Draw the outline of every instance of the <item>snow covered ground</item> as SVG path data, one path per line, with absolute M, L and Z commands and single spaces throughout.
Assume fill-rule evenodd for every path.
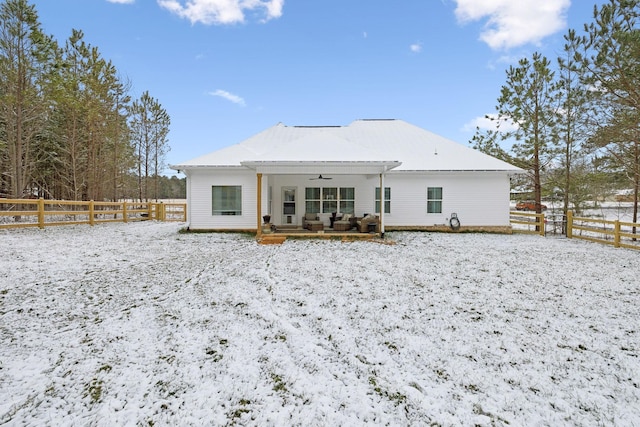
M 179 233 L 180 224 L 147 222 L 0 231 L 1 273 L 0 282 L 0 425 L 152 426 L 253 425 L 257 426 L 460 425 L 599 425 L 640 426 L 640 253 L 564 238 L 515 235 L 408 233 L 386 233 L 395 244 L 302 240 L 288 240 L 282 245 L 259 246 L 249 235 Z

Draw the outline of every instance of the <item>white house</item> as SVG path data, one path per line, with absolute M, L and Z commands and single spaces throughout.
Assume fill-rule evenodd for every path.
M 187 178 L 188 228 L 195 230 L 243 230 L 261 233 L 262 216 L 268 214 L 276 227 L 301 227 L 305 213 L 331 214 L 335 212 L 359 215 L 376 213 L 380 218 L 379 231 L 419 229 L 424 230 L 449 227 L 453 213 L 457 215 L 463 229 L 479 229 L 491 231 L 510 231 L 509 211 L 510 176 L 523 172 L 519 168 L 400 120 L 357 120 L 347 126 L 289 126 L 278 124 L 240 143 L 171 167 L 185 173 Z

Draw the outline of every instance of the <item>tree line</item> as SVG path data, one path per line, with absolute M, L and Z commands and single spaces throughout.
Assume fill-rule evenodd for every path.
M 516 165 L 527 171 L 525 181 L 517 183 L 532 190 L 539 214 L 544 196 L 555 195 L 562 198 L 564 212 L 572 208 L 579 211 L 586 201 L 600 198 L 614 189 L 631 189 L 630 199 L 633 203 L 633 222 L 637 222 L 640 182 L 640 0 L 611 0 L 600 7 L 594 6 L 592 22 L 586 23 L 580 31 L 570 28 L 565 36 L 564 48 L 554 62 L 537 52 L 506 70 L 506 81 L 497 100 L 496 113 L 487 116 L 496 126 L 488 131 L 478 128 L 471 142 L 475 148 Z
M 161 178 L 167 151 L 170 117 L 159 101 L 146 91 L 136 100 L 130 94 L 131 83 L 120 76 L 112 62 L 102 57 L 98 48 L 87 43 L 81 30 L 73 29 L 69 38 L 61 44 L 42 30 L 35 7 L 26 0 L 5 0 L 0 5 L 0 197 L 18 198 L 33 197 L 74 200 L 160 199 L 161 187 L 170 188 L 176 181 L 184 186 L 184 180 Z

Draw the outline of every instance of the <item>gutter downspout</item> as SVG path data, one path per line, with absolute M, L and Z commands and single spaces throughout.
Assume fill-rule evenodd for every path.
M 262 194 L 262 173 L 257 173 L 257 190 L 256 188 L 257 195 L 256 199 L 257 201 L 257 230 L 256 235 L 258 239 L 262 237 L 262 227 L 261 222 L 262 216 L 261 212 Z
M 186 215 L 185 219 L 186 223 L 186 230 L 189 231 L 190 229 L 191 218 L 192 208 L 191 204 L 192 198 L 191 196 L 192 192 L 192 180 L 189 175 L 188 170 L 183 170 L 186 180 Z M 177 172 L 180 173 L 180 171 Z
M 385 223 L 384 219 L 385 205 L 384 201 L 385 197 L 384 180 L 384 173 L 380 173 L 379 177 L 380 181 L 380 228 L 381 238 L 384 238 L 385 232 Z

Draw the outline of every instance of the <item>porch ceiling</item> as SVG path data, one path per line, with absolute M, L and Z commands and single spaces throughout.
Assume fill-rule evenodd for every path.
M 246 161 L 240 163 L 245 167 L 256 170 L 257 173 L 270 174 L 337 174 L 348 175 L 379 174 L 384 173 L 401 165 L 400 161 Z

